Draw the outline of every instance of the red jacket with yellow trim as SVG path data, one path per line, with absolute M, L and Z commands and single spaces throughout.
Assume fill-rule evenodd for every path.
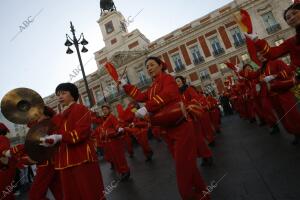
M 196 90 L 192 87 L 188 86 L 190 87 L 186 87 L 188 88 L 183 92 L 182 97 L 183 102 L 186 104 L 192 101 L 193 100 L 199 101 L 200 99 L 199 95 Z
M 266 58 L 270 60 L 274 60 L 278 58 L 289 54 L 291 59 L 291 68 L 286 68 L 289 70 L 294 70 L 298 67 L 300 67 L 300 46 L 297 42 L 296 36 L 293 37 L 288 39 L 283 42 L 283 43 L 276 47 L 270 47 L 266 40 L 258 40 L 254 43 L 258 51 Z
M 62 135 L 62 140 L 55 155 L 54 161 L 55 169 L 61 170 L 70 167 L 76 166 L 86 162 L 97 162 L 97 156 L 95 151 L 94 142 L 91 136 L 91 114 L 89 110 L 84 106 L 80 104 L 74 103 L 70 107 L 60 114 L 57 115 L 52 118 L 53 123 L 57 126 L 56 133 Z
M 116 138 L 118 135 L 118 129 L 120 126 L 118 119 L 112 114 L 111 114 L 106 117 L 103 118 L 103 123 L 95 129 L 95 133 L 99 138 L 100 143 L 104 143 L 108 142 L 112 139 Z
M 6 151 L 10 149 L 10 143 L 9 139 L 5 136 L 0 135 L 0 156 L 2 156 L 4 151 Z
M 126 93 L 137 101 L 140 102 L 146 102 L 145 106 L 149 113 L 155 113 L 159 111 L 163 108 L 168 109 L 168 106 L 170 106 L 181 101 L 181 99 L 175 79 L 170 75 L 165 73 L 166 72 L 161 72 L 155 79 L 152 84 L 148 89 L 147 91 L 143 92 L 142 92 L 135 86 L 128 84 L 124 86 L 124 89 Z
M 279 93 L 285 92 L 295 85 L 296 84 L 295 73 L 290 71 L 289 68 L 289 66 L 282 61 L 280 60 L 276 60 L 272 61 L 269 61 L 266 68 L 265 73 L 266 76 L 271 75 L 277 75 L 276 79 L 272 80 L 269 85 L 269 90 L 274 92 Z

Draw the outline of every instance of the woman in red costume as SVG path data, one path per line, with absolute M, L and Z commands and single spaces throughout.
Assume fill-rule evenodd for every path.
M 182 116 L 181 120 L 176 122 L 173 126 L 163 127 L 167 134 L 165 138 L 175 162 L 177 181 L 179 192 L 183 200 L 198 199 L 206 200 L 211 198 L 209 195 L 202 195 L 206 190 L 206 186 L 197 167 L 196 160 L 197 155 L 196 151 L 195 132 L 194 134 L 193 122 L 191 119 L 187 119 Z M 148 57 L 145 62 L 146 67 L 149 74 L 153 78 L 153 83 L 147 91 L 141 92 L 138 88 L 121 80 L 121 84 L 124 88 L 125 92 L 138 102 L 145 102 L 145 106 L 136 111 L 135 114 L 138 118 L 143 118 L 151 114 L 156 114 L 162 111 L 162 109 L 167 111 L 177 105 L 181 102 L 181 97 L 175 79 L 170 75 L 165 72 L 166 66 L 158 57 Z
M 201 121 L 198 117 L 193 119 L 196 136 L 197 148 L 197 156 L 203 158 L 203 161 L 202 165 L 205 166 L 211 166 L 213 162 L 212 157 L 212 152 L 208 146 L 204 138 L 205 133 L 204 132 L 203 125 L 203 121 Z M 196 90 L 192 87 L 186 84 L 186 79 L 182 76 L 178 76 L 176 77 L 175 78 L 176 82 L 179 88 L 180 93 L 182 97 L 182 101 L 183 101 L 185 105 L 187 105 L 193 101 L 199 102 L 199 95 Z M 203 111 L 200 112 L 204 112 L 204 109 Z

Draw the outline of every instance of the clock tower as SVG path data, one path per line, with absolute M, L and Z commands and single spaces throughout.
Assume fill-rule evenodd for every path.
M 122 43 L 123 37 L 126 34 L 128 34 L 127 26 L 126 25 L 126 21 L 123 15 L 118 11 L 117 11 L 115 6 L 112 0 L 101 0 L 100 2 L 101 14 L 100 18 L 98 21 L 102 34 L 104 42 L 105 42 L 105 46 L 108 47 Z

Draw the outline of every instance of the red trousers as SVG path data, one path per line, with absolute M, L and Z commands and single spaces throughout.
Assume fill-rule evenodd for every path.
M 80 165 L 64 169 L 59 171 L 63 194 L 64 196 L 63 200 L 105 200 L 104 193 L 104 189 L 101 172 L 100 173 L 100 168 L 97 162 L 88 162 Z
M 127 150 L 130 155 L 134 153 L 133 148 L 131 137 L 128 135 L 126 135 L 124 139 L 124 142 L 126 146 Z
M 160 127 L 156 126 L 152 126 L 151 128 L 152 132 L 152 136 L 153 135 L 155 139 L 160 140 L 161 138 L 161 131 Z
M 254 99 L 249 99 L 246 101 L 247 107 L 247 117 L 249 120 L 254 119 L 255 119 L 255 112 L 254 103 Z
M 264 115 L 265 122 L 267 123 L 269 127 L 272 127 L 277 124 L 277 118 L 275 114 L 274 113 L 273 107 L 269 97 L 267 96 L 265 97 L 261 97 L 261 103 Z
M 142 148 L 143 152 L 146 157 L 152 152 L 152 150 L 149 145 L 148 140 L 147 129 L 139 129 L 139 131 L 135 134 L 134 135 L 137 141 L 140 145 Z
M 16 184 L 14 181 L 14 179 L 16 171 L 16 160 L 12 159 L 10 159 L 7 169 L 0 169 L 0 199 L 3 200 L 15 200 L 13 189 L 13 188 Z
M 53 165 L 50 164 L 46 166 L 38 166 L 37 169 L 37 173 L 31 186 L 29 193 L 29 199 L 32 200 L 49 200 L 46 197 L 48 189 L 48 187 L 51 191 L 56 200 L 62 200 L 63 198 L 60 181 L 59 175 L 59 171 L 55 170 Z
M 210 116 L 212 124 L 215 130 L 216 131 L 220 131 L 220 120 L 221 122 L 220 117 L 220 110 L 218 108 L 214 108 L 210 113 Z
M 195 123 L 193 123 L 195 131 L 196 140 L 197 150 L 197 156 L 203 158 L 207 158 L 212 157 L 212 152 L 205 141 L 203 129 L 201 126 L 202 126 L 199 121 L 192 121 Z
M 255 114 L 259 117 L 260 120 L 264 120 L 266 122 L 264 115 L 264 113 L 261 102 L 260 97 L 256 97 L 258 96 L 254 97 L 253 103 L 254 109 Z
M 300 135 L 300 113 L 298 109 L 297 108 L 297 103 L 294 94 L 288 91 L 284 93 L 276 95 L 271 97 L 272 104 L 278 116 L 279 120 L 287 131 L 288 132 L 295 135 Z
M 209 112 L 204 112 L 200 119 L 200 122 L 202 126 L 200 127 L 204 130 L 201 131 L 204 133 L 204 136 L 208 143 L 210 143 L 214 141 L 215 139 L 214 130 L 210 119 Z
M 104 149 L 105 154 L 108 153 L 109 153 L 110 160 L 114 165 L 116 171 L 121 174 L 129 172 L 129 169 L 125 155 L 124 143 L 123 142 L 121 139 L 115 139 L 111 141 L 106 143 Z
M 202 195 L 202 191 L 206 191 L 206 185 L 197 167 L 196 160 L 196 146 L 194 129 L 192 121 L 186 121 L 175 127 L 166 129 L 167 134 L 164 138 L 168 145 L 172 155 L 175 161 L 176 173 L 177 183 L 180 194 L 183 200 L 189 200 L 193 198 L 199 197 Z M 211 197 L 207 196 L 201 200 L 207 200 Z

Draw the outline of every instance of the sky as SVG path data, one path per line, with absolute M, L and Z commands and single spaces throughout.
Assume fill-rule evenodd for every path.
M 75 0 L 38 0 L 28 0 L 24 1 L 10 0 L 0 0 L 0 23 L 1 27 L 0 36 L 1 40 L 0 57 L 0 72 L 1 76 L 0 83 L 0 100 L 9 91 L 16 88 L 23 87 L 30 88 L 37 91 L 43 98 L 53 93 L 57 85 L 62 82 L 68 82 L 73 71 L 78 65 L 78 59 L 75 53 L 70 55 L 65 53 L 66 49 L 64 43 L 66 39 L 65 34 L 70 34 L 70 20 L 75 27 L 77 36 L 83 32 L 86 39 L 89 43 L 86 47 L 90 50 L 86 53 L 82 55 L 83 64 L 92 58 L 85 66 L 86 75 L 93 72 L 98 68 L 93 58 L 95 52 L 104 47 L 101 32 L 97 21 L 100 17 L 100 0 L 89 0 L 85 1 Z M 122 12 L 125 18 L 132 17 L 138 14 L 128 28 L 130 32 L 131 30 L 138 29 L 151 41 L 161 37 L 186 24 L 232 1 L 230 0 L 150 0 L 115 0 L 114 2 L 118 11 Z M 73 81 L 83 78 L 80 73 Z

